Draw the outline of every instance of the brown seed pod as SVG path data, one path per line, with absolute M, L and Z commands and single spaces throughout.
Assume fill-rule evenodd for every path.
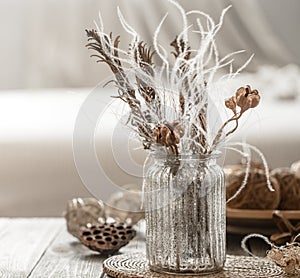
M 97 225 L 83 229 L 80 234 L 79 238 L 82 244 L 83 244 L 92 250 L 96 251 L 104 255 L 108 255 L 112 254 L 116 252 L 122 247 L 128 244 L 131 239 L 136 235 L 136 231 L 132 227 L 122 223 L 115 222 L 113 223 L 106 223 Z
M 157 125 L 159 126 L 155 127 L 153 131 L 155 142 L 162 145 L 170 148 L 173 154 L 178 155 L 178 149 L 177 144 L 179 144 L 180 140 L 180 136 L 183 136 L 184 131 L 182 127 L 178 124 L 180 123 L 176 121 L 172 123 L 167 123 L 167 122 L 162 125 Z M 178 132 L 179 134 L 176 133 Z
M 252 90 L 249 84 L 245 87 L 242 87 L 237 90 L 236 95 L 236 105 L 240 107 L 242 111 L 245 111 L 251 108 L 255 108 L 259 103 L 260 102 L 260 98 L 259 94 L 257 90 Z

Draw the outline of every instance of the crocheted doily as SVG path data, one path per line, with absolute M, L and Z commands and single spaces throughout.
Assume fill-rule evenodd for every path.
M 258 277 L 262 278 L 279 277 L 286 277 L 281 269 L 272 262 L 266 259 L 256 258 L 244 256 L 237 256 L 227 255 L 224 270 L 221 272 L 205 276 L 205 277 L 224 278 L 240 278 L 244 277 L 251 278 Z M 105 260 L 103 264 L 103 269 L 105 273 L 112 277 L 119 278 L 157 278 L 164 277 L 162 278 L 187 277 L 197 277 L 194 275 L 175 275 L 162 274 L 151 271 L 148 267 L 146 257 L 142 252 L 137 254 L 129 254 L 113 256 Z

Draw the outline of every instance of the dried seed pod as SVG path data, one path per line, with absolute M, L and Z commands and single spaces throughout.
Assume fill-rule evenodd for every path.
M 251 90 L 250 84 L 245 87 L 242 87 L 237 90 L 236 95 L 236 105 L 240 107 L 242 111 L 245 111 L 251 108 L 255 108 L 259 103 L 260 102 L 260 98 L 259 94 L 257 90 Z
M 162 125 L 159 125 L 153 129 L 153 131 L 155 142 L 162 145 L 170 148 L 173 154 L 178 155 L 178 149 L 177 144 L 179 144 L 180 140 L 180 134 L 177 134 L 177 131 L 182 133 L 183 136 L 183 130 L 176 121 L 172 123 L 167 123 L 167 122 Z
M 122 223 L 114 222 L 116 223 L 106 223 L 85 228 L 81 232 L 79 238 L 82 244 L 83 244 L 92 250 L 96 251 L 104 255 L 109 255 L 114 253 L 118 251 L 122 247 L 128 244 L 131 239 L 136 235 L 136 231 L 132 227 Z

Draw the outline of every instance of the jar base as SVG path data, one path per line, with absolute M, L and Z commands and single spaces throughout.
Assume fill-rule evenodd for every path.
M 151 266 L 149 264 L 149 269 L 152 271 L 163 274 L 166 274 L 180 276 L 196 276 L 194 277 L 200 276 L 204 276 L 208 274 L 212 274 L 220 272 L 223 270 L 223 267 L 211 269 L 206 269 L 202 271 L 198 272 L 188 271 L 178 271 L 180 272 L 173 270 L 175 271 L 166 268 Z

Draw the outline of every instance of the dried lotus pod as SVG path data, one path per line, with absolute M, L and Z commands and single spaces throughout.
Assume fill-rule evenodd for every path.
M 281 198 L 278 209 L 285 210 L 299 210 L 300 208 L 300 179 L 296 177 L 294 172 L 291 169 L 287 168 L 278 168 L 271 171 L 271 177 L 273 177 L 277 179 L 279 183 L 280 187 Z
M 116 223 L 106 223 L 84 228 L 81 232 L 79 238 L 82 244 L 83 244 L 92 250 L 96 251 L 104 255 L 109 255 L 114 253 L 118 251 L 122 247 L 128 244 L 131 239 L 136 235 L 136 231 L 132 227 L 122 223 L 114 222 Z
M 103 202 L 94 198 L 75 198 L 68 201 L 67 205 L 67 209 L 64 213 L 64 217 L 66 218 L 67 224 L 67 229 L 69 233 L 78 238 L 79 238 L 81 227 L 85 227 L 89 224 L 94 225 L 105 222 L 106 216 Z
M 250 170 L 248 179 L 246 187 L 242 190 L 238 196 L 227 203 L 227 206 L 231 208 L 242 209 L 276 209 L 280 201 L 280 188 L 277 180 L 273 177 L 270 178 L 270 181 L 275 191 L 270 191 L 267 186 L 265 173 L 262 169 L 254 168 Z M 226 179 L 226 199 L 228 199 L 234 195 L 240 187 L 244 179 L 247 170 L 237 167 L 230 173 L 228 169 L 224 171 Z

